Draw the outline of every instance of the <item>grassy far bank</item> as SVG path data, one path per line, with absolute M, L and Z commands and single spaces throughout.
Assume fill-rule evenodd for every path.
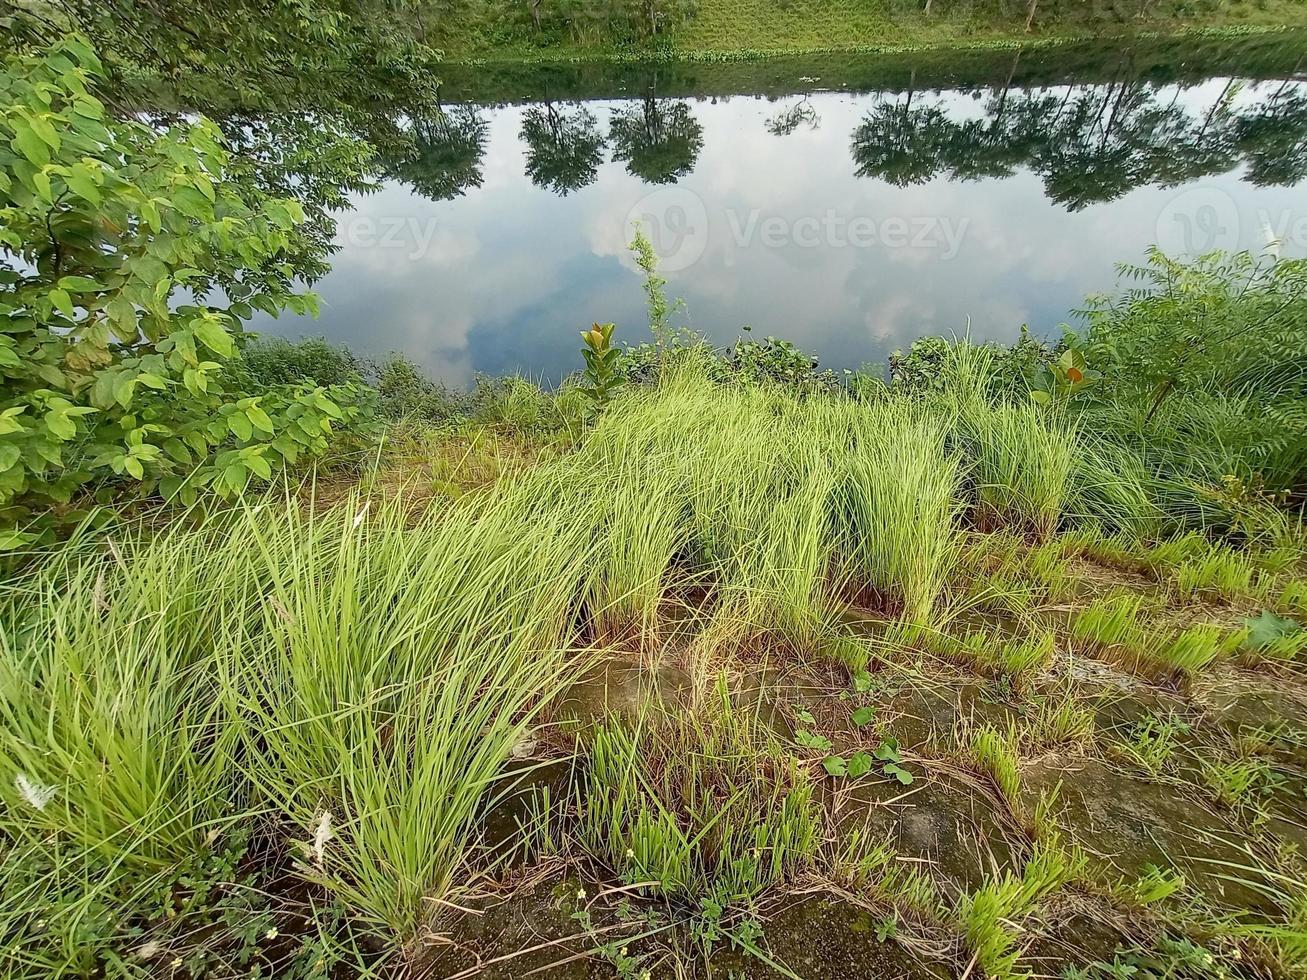
M 1184 83 L 1222 76 L 1257 79 L 1289 77 L 1298 70 L 1307 35 L 1300 31 L 1274 31 L 1230 36 L 1217 32 L 1181 37 L 1133 35 L 1127 39 L 1096 39 L 1081 41 L 1023 41 L 1017 49 L 955 45 L 904 52 L 785 54 L 760 58 L 647 60 L 647 55 L 632 54 L 577 61 L 547 58 L 443 63 L 440 70 L 442 95 L 452 102 L 499 103 L 532 102 L 544 99 L 603 99 L 650 91 L 664 97 L 705 97 L 756 94 L 774 97 L 817 90 L 861 92 L 986 87 L 1026 88 L 1064 84 L 1111 83 L 1125 77 L 1162 84 Z M 152 93 L 166 102 L 166 92 Z
M 692 4 L 651 4 L 667 24 L 656 37 L 639 30 L 625 39 L 610 13 L 607 27 L 594 25 L 562 6 L 555 15 L 546 3 L 539 29 L 527 17 L 503 11 L 489 15 L 483 6 L 454 4 L 424 21 L 428 41 L 442 50 L 446 61 L 548 61 L 651 59 L 702 61 L 827 52 L 893 52 L 935 48 L 988 49 L 1149 34 L 1163 37 L 1194 33 L 1236 36 L 1243 32 L 1307 27 L 1307 10 L 1291 0 L 1197 4 L 1171 3 L 1041 3 L 1027 28 L 1028 3 L 934 1 L 928 14 L 920 4 L 882 0 L 852 4 L 842 0 L 697 0 Z

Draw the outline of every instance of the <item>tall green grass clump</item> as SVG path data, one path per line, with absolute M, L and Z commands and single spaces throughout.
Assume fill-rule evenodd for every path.
M 1082 427 L 1068 479 L 1067 496 L 1064 506 L 1065 514 L 1079 523 L 1096 526 L 1107 534 L 1122 534 L 1137 539 L 1150 537 L 1156 534 L 1164 516 L 1156 501 L 1162 491 L 1138 454 L 1125 446 L 1102 437 L 1092 438 Z
M 248 737 L 246 774 L 257 790 L 312 847 L 306 855 L 307 874 L 339 896 L 358 915 L 411 946 L 436 901 L 456 891 L 475 830 L 475 820 L 496 777 L 544 699 L 556 692 L 584 658 L 570 652 L 578 626 L 577 586 L 592 558 L 594 537 L 583 497 L 575 492 L 570 468 L 544 467 L 471 505 L 428 516 L 414 528 L 397 506 L 364 515 L 361 500 L 331 513 L 332 533 L 320 536 L 296 531 L 299 515 L 260 539 L 274 574 L 260 634 L 231 656 Z
M 838 528 L 843 569 L 855 591 L 868 589 L 908 621 L 927 623 L 959 548 L 956 523 L 958 468 L 957 457 L 946 449 L 946 426 L 935 416 L 910 403 L 901 401 L 865 408 L 854 431 L 839 494 Z
M 1107 655 L 1132 671 L 1157 680 L 1183 680 L 1196 675 L 1220 658 L 1233 655 L 1244 641 L 1246 632 L 1231 631 L 1214 624 L 1198 624 L 1181 629 L 1147 623 L 1141 617 L 1143 602 L 1137 594 L 1125 593 L 1099 599 L 1080 612 L 1071 625 L 1072 637 L 1085 649 Z
M 723 678 L 710 702 L 694 714 L 657 705 L 636 724 L 612 721 L 597 731 L 586 751 L 577 797 L 577 837 L 586 851 L 613 869 L 622 881 L 674 902 L 692 912 L 707 899 L 723 908 L 749 906 L 770 887 L 791 878 L 813 862 L 819 846 L 818 815 L 811 788 L 796 762 L 784 754 L 759 717 L 732 705 Z
M 598 608 L 612 610 L 611 620 L 646 619 L 676 579 L 711 590 L 713 634 L 723 643 L 774 632 L 802 647 L 812 647 L 824 633 L 831 609 L 828 575 L 834 546 L 829 512 L 837 457 L 805 404 L 779 391 L 714 385 L 695 368 L 674 365 L 663 371 L 656 391 L 632 393 L 616 400 L 578 455 L 578 464 L 591 470 L 594 508 L 607 514 L 609 539 L 593 572 Z
M 1046 897 L 1081 873 L 1084 866 L 1084 856 L 1067 850 L 1056 842 L 1052 845 L 1038 844 L 1020 876 L 1010 872 L 961 897 L 957 907 L 957 916 L 966 945 L 983 973 L 998 980 L 1012 980 L 1023 975 L 1017 965 L 1021 954 L 1018 920 L 1030 914 Z
M 580 583 L 594 555 L 593 523 L 575 469 L 562 463 L 414 522 L 400 504 L 354 498 L 322 515 L 269 500 L 192 530 L 183 527 L 76 561 L 56 580 L 36 582 L 28 599 L 9 603 L 23 628 L 3 631 L 4 696 L 0 720 L 13 751 L 4 758 L 5 834 L 54 836 L 78 851 L 65 873 L 84 876 L 91 867 L 138 867 L 149 873 L 173 868 L 255 813 L 268 817 L 274 848 L 287 848 L 300 873 L 332 892 L 361 922 L 411 952 L 436 901 L 461 888 L 479 816 L 504 765 L 541 703 L 588 661 L 574 646 L 581 623 Z
M 993 349 L 968 343 L 952 344 L 942 366 L 948 382 L 939 401 L 953 415 L 956 433 L 965 451 L 967 472 L 976 490 L 976 523 L 983 529 L 1010 528 L 1042 540 L 1053 533 L 1068 501 L 1078 439 L 1077 427 L 1055 410 L 1043 409 L 1032 402 L 1012 403 L 991 401 L 988 378 L 993 374 Z
M 222 637 L 242 636 L 250 627 L 268 571 L 254 550 L 252 537 L 237 525 L 215 521 L 198 532 L 177 528 L 154 538 L 119 539 L 107 551 L 71 549 L 42 572 L 15 584 L 6 596 L 0 640 L 0 726 L 8 748 L 0 760 L 0 797 L 7 803 L 1 821 L 6 831 L 28 839 L 55 833 L 67 848 L 103 864 L 157 871 L 200 851 L 209 835 L 240 819 L 247 795 L 238 771 L 238 720 L 230 713 L 214 648 Z
M 986 724 L 972 732 L 969 742 L 969 750 L 972 762 L 978 770 L 988 775 L 1002 796 L 1014 811 L 1019 805 L 1021 785 L 1020 760 L 1018 750 L 1018 740 L 1013 731 L 1006 732 L 992 725 Z

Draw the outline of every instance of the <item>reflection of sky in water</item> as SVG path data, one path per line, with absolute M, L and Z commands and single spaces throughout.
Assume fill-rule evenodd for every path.
M 667 293 L 686 302 L 678 319 L 726 344 L 748 323 L 756 337 L 772 334 L 793 340 L 836 369 L 879 361 L 920 334 L 970 331 L 977 338 L 1011 338 L 1025 322 L 1036 334 L 1053 335 L 1086 293 L 1112 288 L 1116 261 L 1139 261 L 1154 241 L 1179 249 L 1183 220 L 1196 221 L 1223 246 L 1262 247 L 1261 212 L 1304 218 L 1300 188 L 1255 188 L 1231 173 L 1177 189 L 1141 187 L 1114 201 L 1071 213 L 1046 198 L 1039 178 L 1023 169 L 1008 178 L 962 182 L 939 178 L 906 189 L 854 174 L 849 137 L 876 96 L 821 94 L 809 98 L 820 125 L 775 137 L 763 125 L 785 104 L 748 97 L 688 103 L 703 129 L 703 148 L 692 173 L 673 186 L 655 189 L 627 173 L 623 162 L 604 162 L 594 183 L 564 198 L 534 186 L 525 175 L 525 151 L 519 140 L 523 107 L 484 109 L 489 124 L 482 186 L 453 201 L 431 202 L 395 182 L 358 200 L 356 212 L 341 216 L 333 271 L 317 288 L 323 302 L 320 320 L 258 321 L 254 328 L 287 335 L 322 334 L 367 355 L 402 349 L 448 383 L 467 384 L 475 372 L 523 374 L 552 381 L 579 365 L 577 332 L 592 321 L 615 321 L 622 341 L 648 339 L 640 276 L 625 249 L 632 214 L 682 205 L 702 255 L 685 269 L 669 263 Z M 881 230 L 889 218 L 907 219 L 910 239 L 926 220 L 943 219 L 964 233 L 953 257 L 937 229 L 928 245 L 848 244 L 847 225 L 828 235 L 821 228 L 828 215 Z M 1165 96 L 1202 108 L 1220 96 L 1223 83 L 1216 81 Z M 971 97 L 918 95 L 939 102 L 959 120 L 975 113 Z M 764 234 L 770 217 L 801 231 L 805 244 Z M 605 128 L 614 103 L 589 105 Z M 739 243 L 753 216 L 752 237 Z

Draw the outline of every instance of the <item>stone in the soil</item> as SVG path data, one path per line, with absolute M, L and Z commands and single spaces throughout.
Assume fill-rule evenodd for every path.
M 882 708 L 879 719 L 905 750 L 919 751 L 934 741 L 950 741 L 956 725 L 962 722 L 980 724 L 989 723 L 1004 725 L 1013 713 L 1009 706 L 995 699 L 993 690 L 979 682 L 959 682 L 905 687 Z
M 870 912 L 851 904 L 811 895 L 798 900 L 767 917 L 764 945 L 770 958 L 805 980 L 943 980 L 950 975 L 941 965 L 927 963 L 889 937 L 884 943 L 877 940 L 878 919 Z M 786 976 L 745 951 L 723 948 L 712 957 L 713 975 L 751 980 Z
M 1018 966 L 1030 972 L 1034 978 L 1061 978 L 1068 968 L 1083 967 L 1094 962 L 1111 961 L 1117 949 L 1128 943 L 1128 938 L 1105 920 L 1101 914 L 1082 910 L 1063 915 L 1050 916 L 1050 921 L 1030 938 Z
M 946 895 L 952 897 L 980 886 L 988 877 L 1006 870 L 1019 870 L 1009 839 L 1013 832 L 986 793 L 953 776 L 926 773 L 910 787 L 872 776 L 857 781 L 832 800 L 842 832 L 863 831 L 873 842 L 887 837 L 902 859 L 911 860 L 935 878 Z
M 1059 823 L 1087 853 L 1092 869 L 1108 877 L 1138 878 L 1149 865 L 1179 870 L 1189 883 L 1213 901 L 1232 908 L 1272 911 L 1274 907 L 1260 890 L 1227 879 L 1255 873 L 1232 869 L 1229 865 L 1249 866 L 1256 862 L 1244 849 L 1248 835 L 1195 790 L 1153 781 L 1114 769 L 1099 759 L 1046 757 L 1023 770 L 1022 805 L 1031 813 L 1042 793 L 1058 789 Z
M 1292 678 L 1249 674 L 1227 674 L 1203 679 L 1193 693 L 1196 702 L 1210 714 L 1232 735 L 1256 733 L 1267 740 L 1269 747 L 1279 755 L 1302 765 L 1307 765 L 1307 691 L 1300 682 Z
M 651 669 L 619 660 L 609 660 L 593 669 L 563 692 L 553 710 L 557 718 L 569 718 L 589 723 L 597 722 L 613 714 L 631 719 L 639 716 L 647 705 L 660 699 L 670 699 L 691 689 L 691 679 L 685 671 L 671 665 L 662 665 Z
M 464 970 L 472 971 L 478 980 L 516 980 L 533 970 L 557 980 L 596 980 L 613 977 L 613 967 L 604 960 L 580 955 L 594 948 L 594 941 L 585 935 L 572 913 L 582 904 L 572 898 L 579 884 L 564 882 L 521 891 L 502 900 L 485 903 L 477 915 L 449 908 L 436 924 L 426 945 L 433 951 L 428 975 L 450 977 Z

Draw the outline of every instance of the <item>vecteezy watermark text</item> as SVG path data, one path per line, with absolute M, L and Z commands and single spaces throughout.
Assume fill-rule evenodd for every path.
M 737 250 L 754 247 L 766 249 L 860 249 L 929 250 L 943 260 L 950 260 L 958 254 L 970 228 L 970 218 L 933 215 L 852 215 L 833 209 L 794 216 L 766 212 L 762 209 L 726 208 L 711 214 L 701 197 L 683 187 L 661 187 L 644 196 L 629 209 L 623 227 L 639 224 L 658 253 L 662 272 L 678 272 L 690 267 L 702 258 L 715 237 L 726 265 L 733 265 Z
M 941 250 L 941 259 L 948 260 L 956 256 L 965 238 L 970 222 L 970 218 L 923 215 L 911 217 L 891 216 L 880 219 L 865 215 L 849 216 L 828 208 L 821 216 L 808 215 L 792 218 L 775 215 L 764 216 L 759 208 L 746 212 L 728 210 L 726 218 L 735 247 L 748 247 L 756 242 L 764 248 L 884 248 Z
M 402 250 L 406 259 L 415 260 L 425 257 L 432 245 L 438 230 L 438 221 L 433 218 L 420 218 L 413 216 L 372 217 L 365 215 L 353 214 L 338 223 L 336 238 L 347 247 L 358 248 L 372 248 Z

